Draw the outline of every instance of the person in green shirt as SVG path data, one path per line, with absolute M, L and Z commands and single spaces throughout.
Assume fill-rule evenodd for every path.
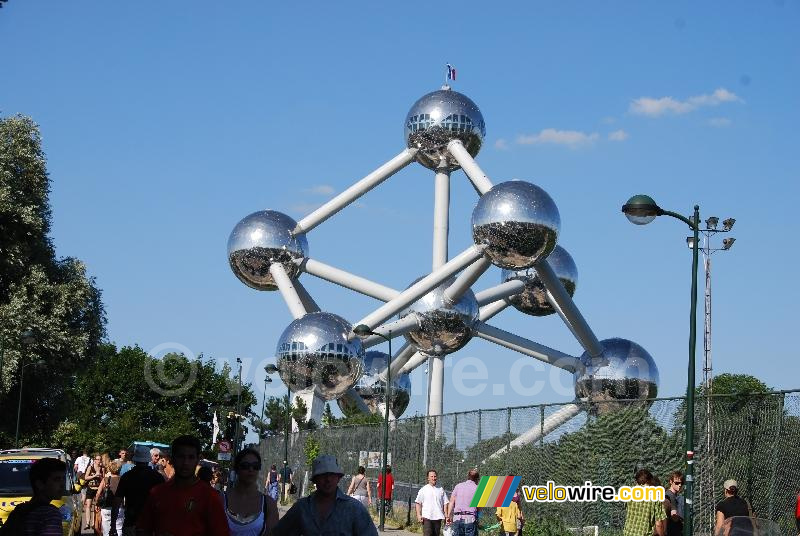
M 626 518 L 622 536 L 665 536 L 666 524 L 666 515 L 661 501 L 644 501 L 640 502 L 627 502 Z M 651 472 L 646 469 L 640 469 L 635 476 L 636 484 L 640 486 L 645 486 L 652 485 L 654 478 Z

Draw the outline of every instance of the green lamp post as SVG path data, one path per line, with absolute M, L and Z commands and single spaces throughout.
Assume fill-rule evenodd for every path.
M 286 495 L 285 490 L 288 477 L 288 449 L 290 418 L 290 388 L 287 383 L 286 419 L 284 434 L 284 455 L 283 474 L 281 480 L 281 499 L 285 500 Z M 269 374 L 277 373 L 278 369 L 276 365 L 272 364 L 265 365 L 265 371 Z
M 389 346 L 388 353 L 387 374 L 384 406 L 385 404 L 383 448 L 382 479 L 384 489 L 381 492 L 382 497 L 380 497 L 379 530 L 385 531 L 385 502 L 388 458 L 388 431 L 391 383 L 391 370 L 392 350 L 391 331 L 389 331 L 388 336 L 371 330 L 367 325 L 361 324 L 353 328 L 353 332 L 358 336 L 362 338 L 372 335 L 378 336 L 387 341 Z
M 670 216 L 687 224 L 693 230 L 692 250 L 691 297 L 689 336 L 689 352 L 686 412 L 685 420 L 686 438 L 685 442 L 686 452 L 686 473 L 685 506 L 683 532 L 684 536 L 691 536 L 693 529 L 693 506 L 694 424 L 695 368 L 696 340 L 697 282 L 699 231 L 699 206 L 695 205 L 692 219 L 687 218 L 683 215 L 660 208 L 650 196 L 640 194 L 631 197 L 622 209 L 628 220 L 637 225 L 645 225 L 651 222 L 658 216 Z

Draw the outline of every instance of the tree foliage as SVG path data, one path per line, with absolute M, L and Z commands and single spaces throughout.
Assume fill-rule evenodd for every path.
M 81 261 L 69 257 L 58 259 L 50 237 L 51 211 L 48 198 L 50 184 L 39 128 L 27 117 L 0 118 L 0 346 L 0 412 L 11 416 L 18 400 L 23 369 L 22 403 L 25 417 L 21 422 L 21 432 L 28 442 L 49 436 L 71 409 L 63 402 L 71 387 L 74 377 L 97 353 L 105 332 L 105 316 L 100 292 Z M 0 444 L 11 444 L 17 419 L 3 419 L 0 423 Z M 34 336 L 31 344 L 25 345 L 21 334 L 30 329 Z M 41 361 L 43 366 L 25 366 Z
M 235 410 L 238 386 L 227 364 L 219 372 L 213 361 L 201 357 L 193 361 L 180 354 L 169 354 L 160 359 L 155 359 L 138 347 L 125 347 L 119 350 L 111 344 L 104 344 L 98 357 L 78 376 L 74 390 L 75 403 L 70 417 L 59 424 L 54 437 L 60 445 L 71 447 L 85 446 L 97 450 L 108 450 L 127 445 L 135 440 L 149 440 L 167 442 L 182 434 L 192 434 L 198 436 L 206 447 L 210 447 L 213 412 L 224 418 L 229 410 Z M 248 385 L 242 388 L 241 406 L 246 409 L 255 404 L 256 398 Z

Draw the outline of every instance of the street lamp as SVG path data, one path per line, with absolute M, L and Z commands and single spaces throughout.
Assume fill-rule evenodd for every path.
M 30 366 L 37 366 L 45 364 L 44 360 L 38 360 L 38 361 L 22 365 L 20 368 L 20 381 L 18 399 L 18 408 L 15 437 L 15 448 L 19 448 L 19 432 L 21 416 L 21 410 L 24 375 L 24 369 Z M 36 336 L 32 329 L 28 329 L 21 334 L 21 342 L 28 348 L 36 342 Z
M 234 441 L 234 458 L 238 452 L 239 438 L 241 427 L 241 403 L 242 381 L 242 359 L 237 357 L 236 361 L 238 365 L 238 387 L 237 398 L 236 415 L 237 413 Z
M 388 333 L 388 336 L 371 330 L 366 324 L 361 324 L 352 329 L 358 337 L 363 338 L 373 335 L 379 336 L 388 342 L 389 347 L 388 352 L 387 375 L 386 379 L 385 400 L 383 450 L 382 477 L 383 489 L 381 493 L 381 503 L 379 521 L 379 530 L 385 531 L 385 504 L 388 456 L 388 432 L 391 380 L 391 366 L 392 354 L 391 329 Z
M 686 474 L 685 511 L 683 531 L 684 536 L 691 536 L 692 532 L 693 497 L 693 465 L 694 449 L 693 445 L 694 421 L 695 362 L 696 340 L 697 278 L 699 231 L 699 206 L 695 205 L 692 219 L 687 218 L 683 215 L 661 209 L 649 195 L 637 195 L 630 198 L 626 204 L 622 206 L 622 211 L 631 222 L 637 225 L 644 225 L 650 223 L 658 216 L 666 215 L 677 219 L 687 224 L 693 231 L 693 239 L 690 243 L 692 250 L 692 272 L 689 341 L 689 358 L 687 380 L 687 398 L 685 422 L 686 434 L 685 446 L 686 450 Z
M 287 382 L 286 414 L 284 434 L 284 453 L 283 474 L 281 480 L 282 487 L 281 492 L 281 498 L 284 503 L 285 501 L 286 480 L 288 479 L 288 451 L 290 412 L 290 387 Z M 279 368 L 274 364 L 269 364 L 265 366 L 265 371 L 269 374 L 277 373 Z
M 266 394 L 267 384 L 272 382 L 272 380 L 269 376 L 267 370 L 267 366 L 265 366 L 265 372 L 267 372 L 267 375 L 265 375 L 264 384 L 262 403 L 261 418 L 260 417 L 261 436 L 264 432 L 264 414 L 265 408 Z

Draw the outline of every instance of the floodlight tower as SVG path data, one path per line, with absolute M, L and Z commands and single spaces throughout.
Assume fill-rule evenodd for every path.
M 703 391 L 706 397 L 706 457 L 705 469 L 700 484 L 700 495 L 713 492 L 714 488 L 713 415 L 713 379 L 711 333 L 712 324 L 711 319 L 711 256 L 718 251 L 726 251 L 730 250 L 736 239 L 732 237 L 727 237 L 722 240 L 722 247 L 714 247 L 711 240 L 719 233 L 727 233 L 731 231 L 736 220 L 732 218 L 728 218 L 722 221 L 722 229 L 718 228 L 720 218 L 713 216 L 705 220 L 705 227 L 698 230 L 703 236 L 703 242 L 700 248 L 704 258 L 705 280 L 704 307 L 704 350 L 703 373 Z M 687 244 L 690 250 L 693 246 L 694 237 L 687 237 Z M 713 512 L 708 520 L 709 526 L 713 526 Z

